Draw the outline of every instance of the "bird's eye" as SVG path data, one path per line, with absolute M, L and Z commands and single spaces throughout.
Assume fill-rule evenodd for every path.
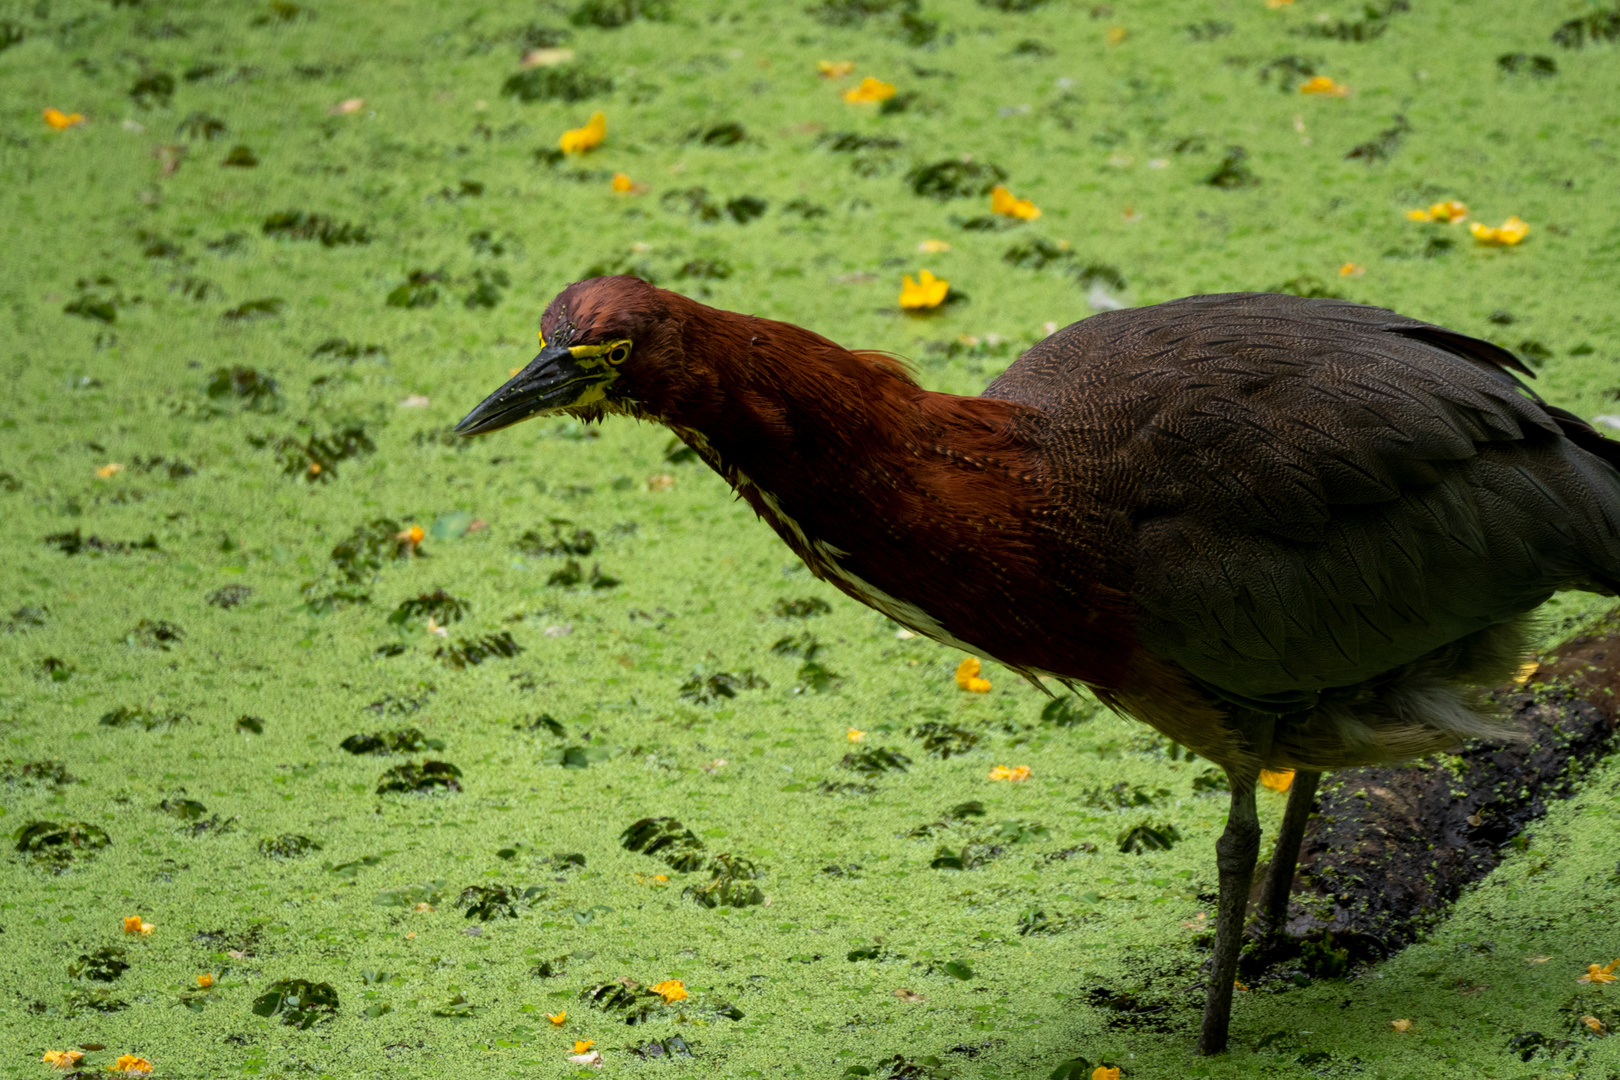
M 623 363 L 628 357 L 630 349 L 628 344 L 620 344 L 613 347 L 606 355 L 608 362 L 615 365 Z

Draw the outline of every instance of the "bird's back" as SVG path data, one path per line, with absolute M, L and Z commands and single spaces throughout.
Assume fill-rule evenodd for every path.
M 1036 408 L 1029 437 L 1042 445 L 1052 497 L 1071 512 L 1050 524 L 1105 547 L 1134 599 L 1137 637 L 1147 651 L 1176 663 L 1215 696 L 1242 708 L 1298 714 L 1461 643 L 1486 651 L 1492 634 L 1566 587 L 1615 592 L 1620 568 L 1620 449 L 1577 418 L 1540 402 L 1511 372 L 1529 370 L 1497 346 L 1369 306 L 1269 294 L 1226 294 L 1105 313 L 1071 325 L 1030 349 L 984 392 Z M 1465 656 L 1453 667 L 1462 679 L 1480 667 Z

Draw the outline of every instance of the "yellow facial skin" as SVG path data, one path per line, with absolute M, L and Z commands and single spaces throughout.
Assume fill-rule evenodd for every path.
M 595 404 L 606 399 L 606 389 L 616 376 L 616 370 L 630 355 L 632 340 L 620 339 L 594 345 L 569 346 L 568 351 L 582 369 L 601 373 L 602 377 L 598 380 L 593 380 L 585 387 L 581 396 L 566 407 L 573 408 Z M 545 348 L 543 330 L 539 335 L 541 346 Z

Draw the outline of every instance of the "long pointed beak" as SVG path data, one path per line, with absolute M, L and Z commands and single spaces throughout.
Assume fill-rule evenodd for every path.
M 601 396 L 599 388 L 606 381 L 602 367 L 582 365 L 565 346 L 547 346 L 522 370 L 472 410 L 454 429 L 456 433 L 466 436 L 481 434 L 507 427 L 531 417 L 597 399 Z

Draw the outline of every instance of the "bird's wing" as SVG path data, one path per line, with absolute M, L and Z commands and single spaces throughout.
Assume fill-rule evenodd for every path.
M 1613 588 L 1620 571 L 1620 448 L 1568 413 L 1542 405 L 1508 370 L 1528 371 L 1501 348 L 1379 309 L 1349 303 L 1263 294 L 1229 294 L 1097 315 L 1051 336 L 1020 359 L 984 393 L 1041 408 L 1051 477 L 1076 515 L 1109 520 L 1139 611 L 1138 640 L 1234 700 L 1288 707 L 1305 704 L 1317 689 L 1355 684 L 1539 604 L 1559 587 Z

